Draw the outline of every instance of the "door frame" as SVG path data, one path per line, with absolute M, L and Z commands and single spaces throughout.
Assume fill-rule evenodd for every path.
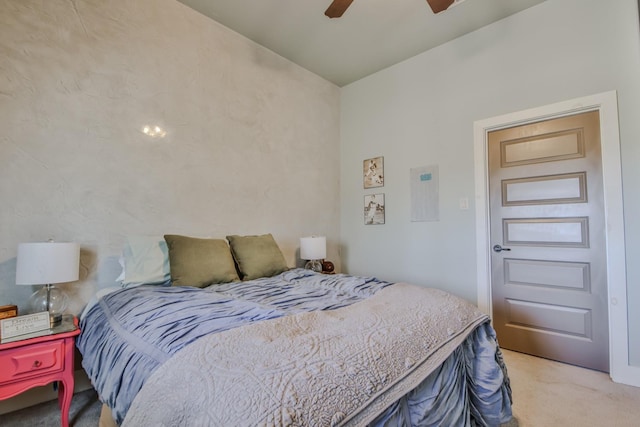
M 476 251 L 478 307 L 487 314 L 492 315 L 491 284 L 491 262 L 489 216 L 488 136 L 489 131 L 590 111 L 598 110 L 600 114 L 603 190 L 606 228 L 606 251 L 608 298 L 609 342 L 610 375 L 613 381 L 640 387 L 640 368 L 629 365 L 629 347 L 627 315 L 627 291 L 621 166 L 617 98 L 616 90 L 602 93 L 535 108 L 519 111 L 474 122 L 474 152 L 476 219 Z

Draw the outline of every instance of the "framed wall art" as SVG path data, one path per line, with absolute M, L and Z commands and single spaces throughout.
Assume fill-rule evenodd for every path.
M 363 161 L 363 180 L 365 189 L 372 188 L 380 187 L 384 186 L 384 159 L 381 155 L 380 157 L 378 157 L 367 159 Z
M 364 221 L 365 225 L 385 224 L 385 200 L 384 193 L 380 193 L 378 194 L 370 194 L 364 196 Z

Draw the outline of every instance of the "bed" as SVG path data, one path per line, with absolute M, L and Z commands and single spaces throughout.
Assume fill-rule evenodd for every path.
M 83 357 L 82 364 L 114 422 L 121 426 L 266 425 L 330 426 L 347 425 L 398 426 L 418 425 L 497 426 L 511 419 L 511 394 L 507 372 L 489 319 L 472 304 L 445 292 L 404 283 L 391 283 L 373 278 L 339 274 L 327 275 L 299 268 L 288 269 L 271 236 L 227 236 L 227 240 L 197 239 L 170 235 L 155 258 L 162 259 L 163 268 L 149 268 L 149 250 L 143 276 L 154 276 L 152 285 L 133 273 L 127 285 L 105 293 L 88 306 L 81 318 L 81 334 L 76 343 Z M 228 251 L 235 274 L 218 257 Z M 216 265 L 201 268 L 214 256 Z M 215 269 L 217 278 L 204 278 Z

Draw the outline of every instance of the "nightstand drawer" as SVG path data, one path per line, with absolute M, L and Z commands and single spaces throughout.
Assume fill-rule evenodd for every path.
M 31 345 L 25 347 L 6 350 L 0 354 L 0 364 L 3 368 L 0 371 L 0 382 L 6 382 L 26 378 L 32 376 L 37 376 L 47 373 L 61 371 L 64 366 L 64 345 L 63 341 L 58 341 Z

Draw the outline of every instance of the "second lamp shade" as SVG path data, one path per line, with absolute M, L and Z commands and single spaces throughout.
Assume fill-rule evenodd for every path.
M 326 237 L 322 236 L 312 236 L 310 237 L 306 237 L 300 238 L 300 258 L 304 260 L 320 260 L 326 258 Z

